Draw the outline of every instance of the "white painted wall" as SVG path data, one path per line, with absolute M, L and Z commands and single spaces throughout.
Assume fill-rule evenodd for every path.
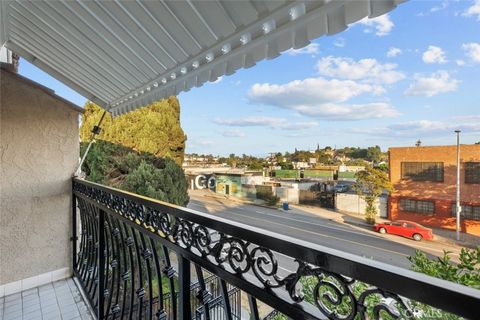
M 335 205 L 337 210 L 358 214 L 364 214 L 365 212 L 366 205 L 365 201 L 356 194 L 346 193 L 336 193 Z M 387 197 L 383 196 L 377 200 L 375 204 L 380 217 L 387 218 Z
M 264 183 L 262 182 L 266 182 L 270 181 L 270 178 L 268 177 L 264 177 L 261 175 L 244 175 L 242 176 L 241 177 L 241 184 L 252 185 L 261 185 Z
M 274 187 L 273 190 L 274 195 L 275 195 L 280 198 L 280 202 L 288 202 L 291 204 L 299 204 L 299 189 L 288 188 L 282 187 Z

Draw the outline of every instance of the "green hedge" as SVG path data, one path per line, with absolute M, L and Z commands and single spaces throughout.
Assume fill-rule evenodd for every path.
M 275 170 L 275 176 L 278 178 L 298 178 L 299 176 L 299 171 L 297 170 Z
M 333 177 L 333 173 L 332 171 L 322 170 L 305 170 L 305 177 Z
M 338 178 L 348 178 L 352 179 L 355 178 L 355 172 L 339 172 L 338 174 Z
M 317 177 L 329 178 L 333 178 L 333 173 L 332 171 L 324 170 L 305 170 L 304 172 L 304 176 L 305 178 L 312 177 L 312 178 Z M 300 178 L 300 170 L 276 170 L 274 175 L 278 178 Z

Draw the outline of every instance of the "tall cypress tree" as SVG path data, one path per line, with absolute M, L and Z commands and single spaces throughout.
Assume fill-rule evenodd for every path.
M 171 97 L 113 119 L 110 115 L 105 117 L 101 126 L 103 131 L 97 136 L 98 141 L 94 143 L 82 167 L 88 180 L 111 186 L 178 205 L 186 205 L 189 200 L 187 191 L 188 185 L 181 164 L 183 162 L 186 137 L 180 125 L 180 106 L 176 97 Z M 93 126 L 97 125 L 103 111 L 100 107 L 88 101 L 85 107 L 80 130 L 81 142 L 81 153 L 85 152 Z
M 101 126 L 103 131 L 97 136 L 98 139 L 110 142 L 124 146 L 140 152 L 147 152 L 159 157 L 168 157 L 175 161 L 178 165 L 182 164 L 184 156 L 186 137 L 180 125 L 180 105 L 177 98 L 173 96 L 166 99 L 161 100 L 147 106 L 130 112 L 112 119 L 110 113 L 105 117 Z M 104 110 L 90 101 L 85 104 L 85 111 L 82 117 L 82 124 L 80 130 L 80 137 L 82 142 L 88 142 L 90 138 L 92 128 L 97 124 Z

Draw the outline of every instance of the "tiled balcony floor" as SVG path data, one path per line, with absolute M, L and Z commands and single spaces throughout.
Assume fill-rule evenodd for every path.
M 55 320 L 59 319 L 64 320 L 94 320 L 77 287 L 72 279 L 66 279 L 52 283 L 0 298 L 0 320 Z

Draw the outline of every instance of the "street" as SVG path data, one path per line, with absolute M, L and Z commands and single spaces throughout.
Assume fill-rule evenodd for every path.
M 266 229 L 270 231 L 340 250 L 404 268 L 410 269 L 410 264 L 407 257 L 415 254 L 415 250 L 421 250 L 432 256 L 443 256 L 443 250 L 451 251 L 453 260 L 457 259 L 461 248 L 457 246 L 431 241 L 416 242 L 412 240 L 392 235 L 381 235 L 372 231 L 359 226 L 341 223 L 314 215 L 298 207 L 288 211 L 267 208 L 238 202 L 222 198 L 209 196 L 203 192 L 194 191 L 189 194 L 191 198 L 188 208 L 216 215 L 220 217 Z M 295 267 L 294 261 L 285 261 L 286 265 L 278 264 L 291 272 Z M 319 208 L 317 210 L 327 210 Z

